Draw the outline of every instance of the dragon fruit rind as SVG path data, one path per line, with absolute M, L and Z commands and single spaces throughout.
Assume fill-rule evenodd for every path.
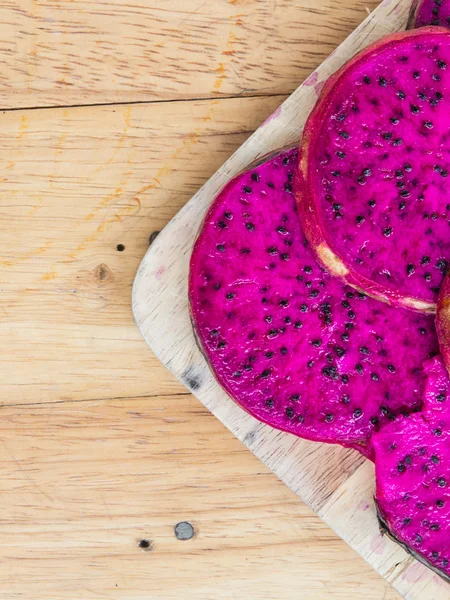
M 300 227 L 292 185 L 298 154 L 297 150 L 287 150 L 239 175 L 226 186 L 210 207 L 195 243 L 190 263 L 189 296 L 191 315 L 197 339 L 218 381 L 234 400 L 256 418 L 274 427 L 308 439 L 339 443 L 346 445 L 365 444 L 370 435 L 401 412 L 419 409 L 424 382 L 421 364 L 438 350 L 432 316 L 390 307 L 357 292 L 331 276 L 316 262 Z
M 373 436 L 372 443 L 375 454 L 376 482 L 376 501 L 382 529 L 418 559 L 450 581 L 450 384 L 447 371 L 440 357 L 436 357 L 425 364 L 427 379 L 422 412 L 398 419 Z
M 450 258 L 450 195 L 448 191 L 450 168 L 450 31 L 442 28 L 428 27 L 385 37 L 352 59 L 326 83 L 320 97 L 307 122 L 303 135 L 297 190 L 299 213 L 306 236 L 319 259 L 330 272 L 360 290 L 388 303 L 430 313 L 434 312 L 437 295 Z
M 442 284 L 440 293 L 438 297 L 436 319 L 436 327 L 441 354 L 447 369 L 450 373 L 450 273 L 447 273 Z
M 450 4 L 449 0 L 414 0 L 412 4 L 411 10 L 408 22 L 408 29 L 418 28 L 429 25 L 448 27 L 450 27 Z

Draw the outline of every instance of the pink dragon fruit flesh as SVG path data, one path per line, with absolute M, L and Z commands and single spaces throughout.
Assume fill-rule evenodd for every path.
M 430 25 L 446 27 L 450 27 L 450 4 L 449 0 L 414 0 L 412 6 L 408 24 L 409 29 L 417 28 Z
M 450 373 L 450 273 L 448 273 L 444 278 L 438 298 L 436 317 L 436 327 L 440 350 L 441 355 L 449 373 Z
M 424 403 L 422 412 L 399 418 L 386 426 L 371 439 L 375 455 L 376 483 L 376 501 L 382 529 L 418 559 L 450 581 L 450 384 L 447 372 L 439 356 L 425 363 L 427 379 L 424 395 Z
M 287 150 L 240 174 L 225 187 L 212 204 L 201 227 L 191 256 L 189 286 L 190 311 L 197 339 L 218 381 L 234 400 L 256 418 L 274 427 L 308 439 L 352 445 L 366 442 L 371 433 L 400 413 L 419 409 L 424 383 L 421 363 L 439 351 L 432 316 L 401 309 L 395 309 L 357 292 L 329 274 L 316 262 L 300 227 L 292 185 L 298 158 L 298 150 Z
M 450 196 L 449 189 L 450 159 L 450 31 L 442 28 L 428 27 L 385 37 L 352 59 L 326 83 L 320 97 L 307 122 L 303 136 L 297 190 L 299 213 L 306 236 L 319 259 L 330 272 L 360 290 L 392 304 L 430 313 L 434 312 L 437 295 L 450 258 Z

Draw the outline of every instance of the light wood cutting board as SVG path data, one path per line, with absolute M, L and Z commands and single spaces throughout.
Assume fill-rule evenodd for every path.
M 190 253 L 198 228 L 211 201 L 227 182 L 255 159 L 271 151 L 298 141 L 305 121 L 325 80 L 348 59 L 370 43 L 392 32 L 404 29 L 411 0 L 385 0 L 275 112 L 221 168 L 169 223 L 146 254 L 137 273 L 133 290 L 133 309 L 136 321 L 144 337 L 156 355 L 197 397 L 219 419 L 261 460 L 338 534 L 399 591 L 408 600 L 450 600 L 450 586 L 432 572 L 409 556 L 395 544 L 379 533 L 373 500 L 374 486 L 374 466 L 354 451 L 302 440 L 259 423 L 235 404 L 217 384 L 195 343 L 188 313 L 187 284 Z M 324 563 L 324 579 L 328 567 Z

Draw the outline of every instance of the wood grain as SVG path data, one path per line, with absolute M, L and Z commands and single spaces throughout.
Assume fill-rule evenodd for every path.
M 219 0 L 115 0 L 88 2 L 84 0 L 21 0 L 18 4 L 10 1 L 1 4 L 2 40 L 0 44 L 0 108 L 7 108 L 199 98 L 246 95 L 286 94 L 291 92 L 346 36 L 378 4 L 377 0 L 323 0 L 316 2 L 309 0 Z
M 149 397 L 31 406 L 20 412 L 17 407 L 4 408 L 0 422 L 2 499 L 2 516 L 0 523 L 0 595 L 3 600 L 27 598 L 51 600 L 98 600 L 106 598 L 125 600 L 209 600 L 237 598 L 269 600 L 381 600 L 396 600 L 397 594 L 319 520 L 190 394 L 160 398 Z M 193 524 L 196 536 L 186 541 L 178 541 L 173 527 L 182 520 Z M 152 543 L 148 551 L 138 547 L 142 538 Z
M 8 112 L 3 115 L 0 140 L 3 150 L 0 193 L 2 252 L 0 259 L 2 301 L 0 313 L 0 334 L 5 352 L 2 359 L 8 375 L 1 384 L 2 404 L 14 404 L 148 394 L 165 394 L 184 390 L 147 349 L 134 323 L 130 306 L 132 281 L 139 262 L 149 245 L 149 236 L 162 228 L 194 192 L 275 108 L 284 97 L 270 97 L 108 107 L 96 107 Z M 117 250 L 119 243 L 126 248 L 121 252 Z
M 347 60 L 371 42 L 391 32 L 404 29 L 410 6 L 408 0 L 385 0 L 367 20 L 318 68 L 220 169 L 174 218 L 147 253 L 139 268 L 133 291 L 133 309 L 142 333 L 154 351 L 175 375 L 240 439 L 283 481 L 374 567 L 408 600 L 445 600 L 450 598 L 450 587 L 431 571 L 417 563 L 395 544 L 380 534 L 373 501 L 374 489 L 373 465 L 352 451 L 308 442 L 274 430 L 257 422 L 232 401 L 217 384 L 194 340 L 187 303 L 187 286 L 189 258 L 198 227 L 212 199 L 227 181 L 255 159 L 276 148 L 297 141 L 306 118 L 324 81 Z

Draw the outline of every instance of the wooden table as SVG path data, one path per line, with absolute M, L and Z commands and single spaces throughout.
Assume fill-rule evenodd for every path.
M 133 323 L 130 305 L 131 285 L 138 264 L 155 235 L 234 150 L 377 4 L 376 0 L 127 0 L 23 0 L 0 6 L 2 38 L 0 42 L 1 170 L 0 207 L 2 248 L 0 266 L 2 370 L 0 568 L 0 598 L 40 600 L 93 599 L 212 600 L 236 597 L 245 600 L 395 600 L 399 596 L 337 537 L 218 422 L 155 359 Z M 195 535 L 189 539 L 189 525 L 174 530 L 179 522 L 191 523 Z

